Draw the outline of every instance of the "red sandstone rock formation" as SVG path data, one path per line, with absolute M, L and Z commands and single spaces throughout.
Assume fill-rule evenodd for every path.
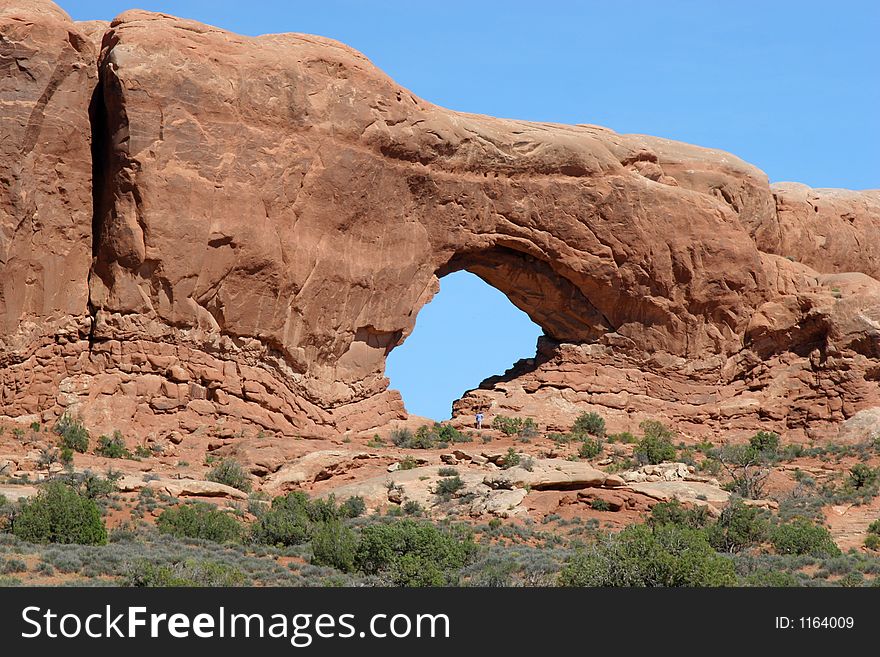
M 67 368 L 81 368 L 79 342 L 89 331 L 88 280 L 91 261 L 92 181 L 91 135 L 89 108 L 97 81 L 96 49 L 61 10 L 51 3 L 25 0 L 0 5 L 0 415 L 19 416 L 54 407 L 58 380 Z
M 354 50 L 324 38 L 294 34 L 245 37 L 187 20 L 140 11 L 125 12 L 109 25 L 73 23 L 49 2 L 15 1 L 0 14 L 4 48 L 29 54 L 2 68 L 4 97 L 16 101 L 4 116 L 2 224 L 0 263 L 2 414 L 55 416 L 72 407 L 100 427 L 132 423 L 149 432 L 192 431 L 207 424 L 250 425 L 287 435 L 373 429 L 406 415 L 399 394 L 386 388 L 385 358 L 407 335 L 444 274 L 466 268 L 503 292 L 546 332 L 535 359 L 467 394 L 455 410 L 527 413 L 562 426 L 581 410 L 599 409 L 615 428 L 626 428 L 649 416 L 664 416 L 692 434 L 761 427 L 824 435 L 856 411 L 880 403 L 880 296 L 876 193 L 815 191 L 769 185 L 764 173 L 727 153 L 597 127 L 538 124 L 454 112 L 432 105 L 397 85 Z M 45 256 L 44 242 L 58 258 L 36 285 L 21 272 Z M 6 233 L 34 218 L 36 188 L 44 231 Z M 32 140 L 46 162 L 22 170 L 22 155 Z M 83 320 L 74 331 L 55 322 L 69 317 Z M 90 44 L 101 40 L 97 61 Z M 63 138 L 48 131 L 63 125 Z

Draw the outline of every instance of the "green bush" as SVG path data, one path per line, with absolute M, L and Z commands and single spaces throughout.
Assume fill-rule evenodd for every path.
M 410 470 L 416 468 L 418 464 L 415 458 L 408 454 L 405 458 L 400 461 L 399 469 L 403 471 L 406 470 Z
M 780 446 L 780 436 L 773 432 L 760 431 L 749 439 L 749 444 L 751 448 L 769 458 L 776 457 Z
M 406 519 L 394 522 L 370 525 L 363 529 L 355 557 L 355 569 L 369 575 L 384 574 L 395 586 L 440 586 L 456 582 L 458 570 L 468 563 L 476 552 L 476 547 L 469 532 L 441 529 L 430 523 Z
M 590 505 L 591 509 L 599 511 L 608 511 L 612 508 L 609 502 L 603 499 L 595 498 L 590 501 Z
M 447 477 L 458 476 L 459 472 L 456 468 L 452 467 L 440 467 L 438 470 L 438 474 L 442 477 Z
M 71 448 L 67 447 L 61 447 L 59 453 L 59 459 L 61 463 L 65 465 L 69 465 L 73 463 L 74 456 L 74 452 Z
M 537 425 L 532 418 L 507 417 L 503 415 L 499 415 L 494 417 L 491 426 L 491 427 L 509 436 L 519 434 L 525 430 L 530 432 L 537 429 Z
M 634 455 L 640 464 L 657 464 L 675 459 L 676 451 L 672 441 L 675 435 L 660 422 L 653 420 L 645 420 L 639 425 L 643 432 L 643 436 L 637 444 L 634 450 Z
M 674 525 L 699 529 L 707 526 L 710 521 L 707 507 L 699 505 L 688 508 L 681 504 L 680 500 L 674 499 L 668 502 L 659 502 L 652 507 L 648 520 L 648 524 L 653 527 L 668 525 Z
M 33 543 L 50 543 L 97 545 L 107 544 L 107 533 L 99 509 L 93 500 L 81 495 L 75 490 L 57 481 L 45 486 L 35 497 L 23 501 L 13 520 L 12 533 L 20 539 Z
M 599 438 L 592 438 L 585 435 L 578 451 L 578 457 L 585 459 L 590 459 L 595 458 L 601 454 L 603 449 L 602 440 Z
M 408 428 L 393 429 L 390 435 L 392 443 L 397 447 L 409 449 L 430 449 L 448 444 L 473 441 L 471 437 L 461 433 L 451 425 L 442 423 L 435 423 L 431 425 L 422 425 L 414 433 Z
M 605 420 L 598 414 L 594 412 L 582 412 L 576 419 L 572 427 L 570 432 L 577 440 L 590 435 L 600 438 L 605 437 L 606 429 Z
M 450 477 L 445 477 L 438 480 L 434 491 L 437 496 L 444 500 L 448 500 L 457 494 L 460 489 L 464 487 L 464 482 L 458 475 Z
M 395 446 L 402 447 L 407 447 L 412 443 L 414 436 L 413 432 L 408 428 L 396 428 L 391 430 L 390 439 Z
M 319 523 L 314 530 L 311 542 L 313 556 L 311 562 L 315 565 L 334 567 L 344 572 L 353 572 L 358 542 L 356 533 L 347 527 L 339 520 L 332 521 Z
M 424 510 L 420 503 L 414 500 L 407 500 L 402 506 L 402 510 L 405 515 L 418 517 L 424 514 Z
M 858 489 L 868 488 L 877 483 L 878 475 L 877 471 L 864 463 L 857 463 L 850 469 L 849 480 L 853 488 Z
M 252 488 L 251 477 L 235 459 L 224 459 L 207 473 L 207 480 L 223 484 L 235 488 L 244 492 L 250 492 Z
M 734 498 L 723 510 L 719 519 L 708 531 L 709 542 L 717 551 L 735 553 L 757 545 L 767 540 L 768 536 L 769 524 L 763 512 L 757 508 L 748 506 L 739 498 Z
M 742 584 L 749 587 L 784 587 L 789 588 L 801 586 L 801 583 L 793 573 L 784 571 L 773 571 L 763 570 L 758 572 L 752 573 L 745 577 Z
M 10 559 L 1 565 L 0 566 L 0 573 L 5 574 L 22 573 L 28 571 L 26 563 L 18 559 Z
M 251 530 L 255 542 L 268 545 L 292 546 L 304 544 L 312 538 L 316 523 L 337 520 L 338 516 L 333 501 L 325 502 L 318 500 L 313 503 L 303 491 L 296 491 L 274 498 L 270 509 L 262 514 Z
M 770 471 L 767 466 L 768 458 L 765 453 L 758 451 L 750 445 L 738 444 L 726 444 L 718 451 L 717 456 L 721 465 L 731 478 L 731 482 L 726 485 L 726 489 L 746 499 L 760 499 L 764 497 L 766 484 Z
M 641 587 L 707 587 L 732 586 L 737 583 L 732 561 L 716 553 L 699 530 L 669 524 L 652 528 L 645 525 L 633 525 L 570 558 L 559 574 L 558 583 L 562 586 Z
M 163 510 L 156 523 L 159 531 L 174 536 L 201 539 L 219 543 L 236 542 L 241 539 L 243 532 L 242 524 L 232 516 L 210 504 L 202 502 L 197 502 Z
M 362 496 L 352 496 L 340 505 L 339 512 L 342 517 L 349 518 L 356 518 L 362 516 L 366 511 L 366 505 Z
M 867 535 L 864 541 L 865 547 L 871 550 L 876 551 L 880 551 L 880 535 L 872 533 Z
M 66 413 L 60 417 L 53 429 L 60 437 L 60 446 L 80 453 L 84 453 L 88 450 L 89 440 L 89 434 L 81 420 Z
M 520 456 L 513 447 L 509 447 L 503 459 L 503 468 L 508 469 L 516 466 L 520 464 L 521 460 Z
M 109 458 L 131 458 L 131 452 L 126 448 L 122 434 L 117 429 L 114 433 L 112 438 L 103 435 L 98 438 L 98 444 L 95 450 L 95 454 L 101 456 Z
M 804 518 L 796 518 L 790 522 L 774 527 L 770 534 L 770 540 L 777 553 L 782 554 L 809 555 L 817 557 L 828 556 L 837 556 L 842 553 L 834 542 L 827 528 L 815 524 Z
M 880 519 L 873 521 L 868 527 L 867 531 L 872 534 L 880 535 Z
M 139 561 L 130 565 L 123 580 L 123 585 L 130 587 L 235 587 L 242 586 L 247 582 L 243 572 L 229 565 L 213 561 L 199 560 L 187 560 L 166 564 L 156 564 L 145 561 Z

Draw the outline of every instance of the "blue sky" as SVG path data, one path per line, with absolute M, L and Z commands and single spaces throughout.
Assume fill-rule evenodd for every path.
M 62 0 L 59 4 L 77 20 L 108 19 L 132 6 L 191 18 L 245 34 L 307 32 L 335 38 L 357 48 L 400 83 L 431 102 L 458 110 L 540 121 L 601 124 L 619 131 L 651 134 L 730 151 L 764 170 L 772 181 L 795 180 L 817 187 L 879 188 L 880 182 L 880 4 L 876 0 L 857 2 L 739 0 L 733 3 L 698 0 L 592 2 L 485 2 L 323 1 L 319 2 L 192 0 Z M 390 355 L 388 371 L 393 386 L 402 391 L 409 412 L 441 419 L 449 416 L 451 401 L 489 375 L 501 372 L 519 358 L 533 355 L 538 328 L 500 294 L 471 275 L 462 273 L 444 278 L 436 299 L 420 312 L 414 334 Z

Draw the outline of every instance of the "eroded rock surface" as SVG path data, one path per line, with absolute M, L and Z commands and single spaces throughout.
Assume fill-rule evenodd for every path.
M 859 410 L 880 404 L 880 288 L 876 247 L 877 193 L 813 190 L 769 184 L 763 172 L 727 153 L 640 135 L 620 135 L 601 127 L 540 124 L 459 113 L 437 107 L 400 87 L 353 49 L 324 38 L 298 34 L 245 37 L 184 19 L 141 11 L 127 11 L 109 24 L 75 24 L 49 2 L 16 0 L 2 10 L 4 100 L 3 180 L 0 297 L 2 415 L 52 418 L 71 409 L 102 430 L 128 425 L 152 435 L 195 432 L 208 425 L 218 434 L 246 429 L 291 437 L 367 431 L 407 417 L 401 400 L 384 375 L 385 356 L 412 331 L 418 310 L 433 296 L 443 275 L 466 268 L 503 292 L 545 330 L 535 357 L 465 395 L 454 410 L 535 415 L 546 425 L 564 426 L 582 410 L 600 410 L 614 429 L 632 429 L 643 417 L 663 417 L 691 435 L 766 427 L 804 436 L 828 435 Z
M 92 168 L 89 108 L 97 82 L 96 48 L 61 9 L 48 2 L 18 0 L 0 5 L 0 215 L 0 414 L 19 417 L 53 407 L 60 381 L 67 373 L 79 371 L 89 329 L 88 282 L 92 250 Z

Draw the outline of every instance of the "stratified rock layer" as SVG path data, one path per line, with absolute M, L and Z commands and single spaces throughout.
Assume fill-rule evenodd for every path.
M 130 422 L 152 432 L 194 431 L 207 424 L 251 425 L 286 435 L 370 430 L 407 415 L 397 392 L 387 390 L 385 358 L 412 330 L 418 310 L 437 292 L 439 276 L 465 268 L 503 292 L 545 330 L 537 357 L 464 397 L 455 411 L 532 413 L 547 424 L 564 425 L 581 410 L 601 409 L 622 429 L 649 415 L 667 418 L 696 434 L 761 426 L 825 434 L 858 410 L 878 404 L 878 261 L 870 235 L 877 225 L 876 194 L 822 191 L 831 220 L 849 225 L 821 240 L 803 240 L 815 221 L 791 187 L 771 188 L 763 172 L 726 153 L 640 135 L 620 135 L 600 127 L 539 124 L 458 113 L 434 106 L 403 89 L 350 48 L 320 37 L 292 34 L 247 38 L 187 20 L 132 10 L 114 20 L 102 35 L 98 85 L 84 73 L 81 97 L 95 96 L 91 125 L 94 137 L 94 219 L 58 245 L 73 251 L 94 240 L 94 261 L 87 278 L 92 319 L 90 341 L 51 347 L 29 372 L 64 371 L 53 400 L 4 383 L 4 413 L 56 415 L 73 407 L 98 426 Z M 60 21 L 86 50 L 104 27 L 92 22 L 81 27 L 38 11 L 34 23 Z M 66 186 L 84 194 L 84 216 L 90 217 L 90 181 L 70 174 Z M 88 113 L 75 103 L 67 109 L 86 122 L 77 137 L 89 144 Z M 27 88 L 26 74 L 7 67 L 13 87 Z M 49 69 L 63 59 L 48 47 L 39 53 Z

